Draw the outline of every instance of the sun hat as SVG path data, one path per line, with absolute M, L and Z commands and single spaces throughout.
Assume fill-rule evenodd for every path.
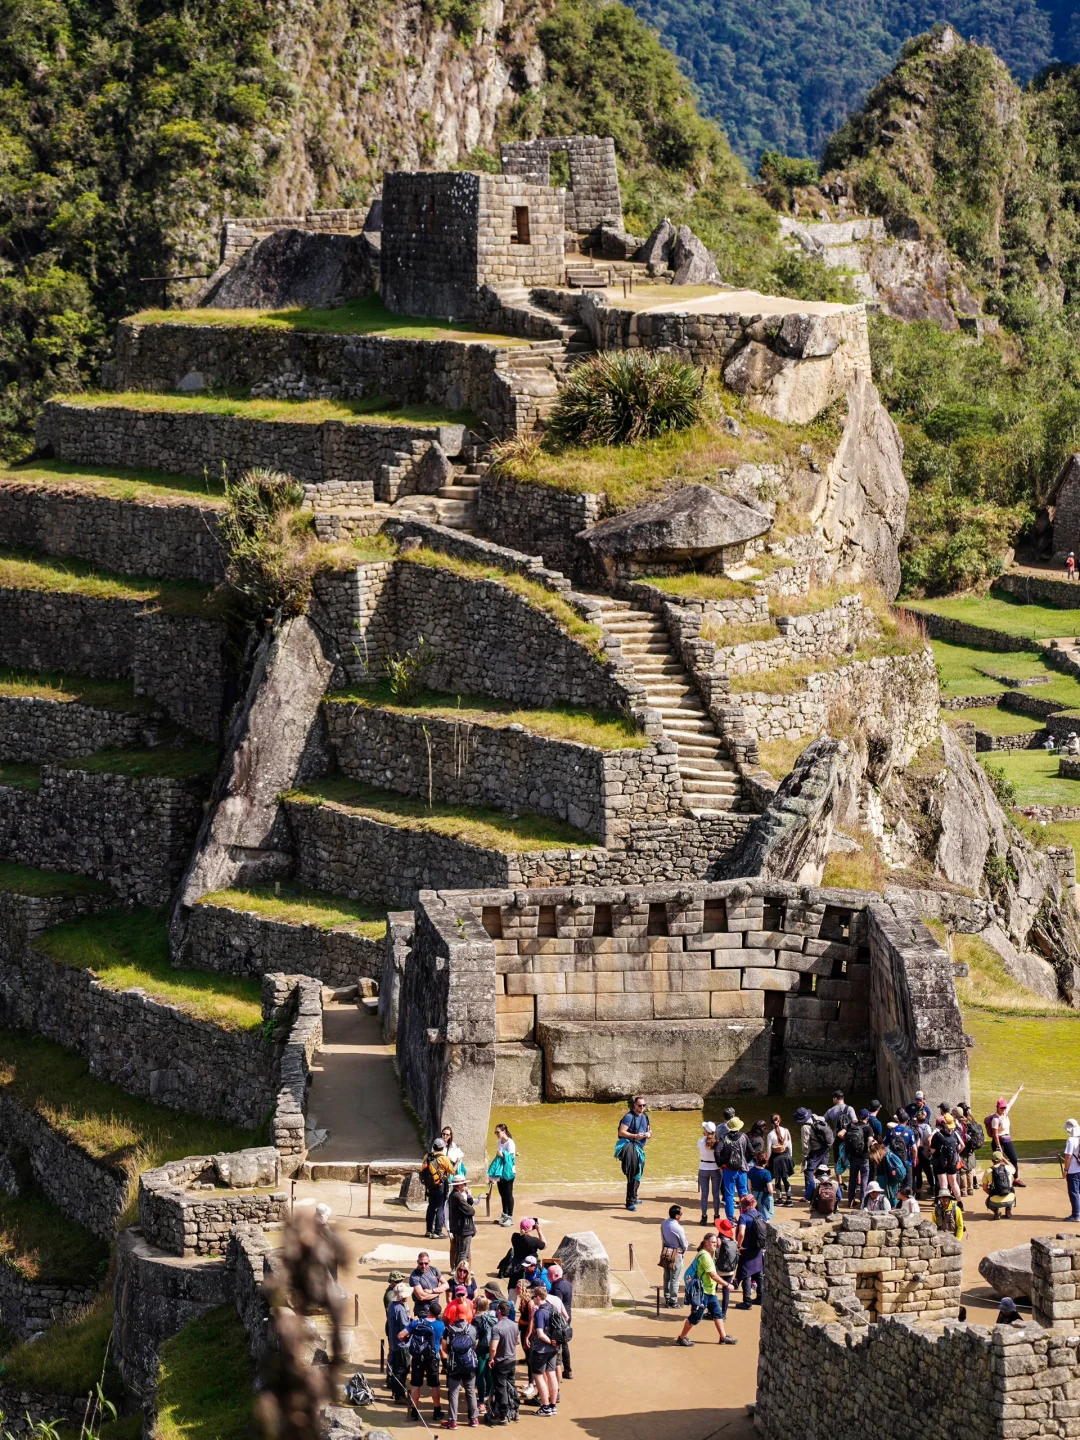
M 999 1310 L 1005 1311 L 1009 1313 L 1018 1313 L 1018 1308 L 1014 1299 L 1007 1296 L 1000 1299 L 999 1304 Z
M 537 1258 L 535 1254 L 529 1254 L 524 1257 L 522 1263 L 524 1268 L 537 1265 Z
M 331 1207 L 323 1201 L 315 1206 L 315 1215 L 318 1222 L 325 1225 L 329 1222 L 332 1212 Z
M 702 1122 L 702 1127 L 705 1132 L 709 1134 L 715 1134 L 717 1128 L 715 1122 L 707 1120 Z
M 737 1117 L 733 1116 L 727 1122 L 727 1131 L 736 1133 L 743 1128 L 743 1121 Z
M 529 1217 L 524 1217 L 520 1223 L 520 1230 L 523 1232 L 530 1232 L 534 1227 L 533 1219 Z
M 882 1193 L 883 1188 L 876 1180 L 870 1182 L 867 1187 L 867 1194 L 874 1193 Z
M 463 1186 L 467 1185 L 467 1176 L 460 1174 L 454 1176 L 453 1183 L 454 1186 Z
M 1080 1124 L 1074 1119 L 1070 1118 L 1065 1123 L 1063 1127 L 1071 1138 L 1077 1138 L 1080 1134 Z
M 733 1238 L 734 1232 L 731 1221 L 725 1217 L 715 1221 L 715 1227 L 718 1233 L 728 1238 Z
M 945 1129 L 951 1131 L 956 1129 L 956 1119 L 950 1114 L 946 1114 L 941 1117 L 941 1123 Z
M 823 1163 L 817 1166 L 815 1170 L 815 1176 L 823 1174 L 827 1176 L 829 1172 L 829 1168 L 827 1164 Z
M 405 1278 L 404 1274 L 397 1270 L 390 1270 L 388 1277 L 388 1283 L 401 1283 Z
M 1004 1097 L 999 1097 L 996 1102 L 996 1109 L 1006 1109 L 1008 1105 L 1008 1100 Z
M 813 1117 L 811 1111 L 806 1107 L 798 1107 L 794 1113 L 793 1118 L 795 1122 L 801 1125 L 811 1123 Z

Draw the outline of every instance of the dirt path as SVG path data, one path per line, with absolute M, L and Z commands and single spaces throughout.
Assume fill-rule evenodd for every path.
M 323 1009 L 324 1042 L 313 1063 L 313 1080 L 308 1104 L 308 1124 L 330 1132 L 327 1141 L 310 1152 L 312 1161 L 367 1161 L 421 1159 L 422 1149 L 417 1133 L 403 1106 L 393 1063 L 393 1048 L 383 1043 L 379 1021 L 351 1003 L 332 1002 Z

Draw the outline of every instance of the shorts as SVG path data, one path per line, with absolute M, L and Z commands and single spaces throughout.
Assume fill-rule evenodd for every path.
M 440 1382 L 439 1357 L 434 1351 L 422 1356 L 411 1356 L 410 1383 L 412 1387 L 419 1389 L 425 1387 L 437 1388 Z
M 692 1326 L 698 1324 L 706 1315 L 715 1320 L 722 1320 L 722 1311 L 720 1299 L 716 1294 L 705 1296 L 704 1305 L 692 1307 L 689 1322 Z
M 537 1374 L 555 1371 L 559 1352 L 555 1350 L 549 1354 L 546 1350 L 538 1351 L 530 1350 L 527 1359 L 527 1369 L 530 1374 Z

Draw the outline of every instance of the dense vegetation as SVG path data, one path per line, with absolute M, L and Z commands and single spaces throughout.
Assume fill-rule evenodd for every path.
M 992 46 L 1024 83 L 1053 60 L 1072 62 L 1080 58 L 1080 19 L 1063 0 L 873 0 L 766 0 L 752 8 L 727 0 L 633 0 L 636 11 L 657 28 L 664 42 L 680 56 L 699 89 L 707 111 L 720 119 L 736 152 L 754 169 L 763 150 L 773 148 L 795 155 L 820 155 L 824 143 L 898 59 L 903 42 L 942 21 L 951 21 L 962 35 Z

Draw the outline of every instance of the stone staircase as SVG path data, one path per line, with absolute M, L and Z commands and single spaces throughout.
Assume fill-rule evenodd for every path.
M 430 522 L 475 535 L 477 524 L 477 505 L 481 482 L 488 469 L 487 463 L 478 459 L 453 464 L 453 477 L 449 483 L 441 487 L 435 495 L 417 494 L 400 497 L 395 503 L 391 513 L 408 513 Z
M 597 594 L 593 597 L 601 607 L 604 628 L 621 639 L 623 656 L 632 664 L 636 677 L 645 688 L 649 707 L 660 713 L 665 735 L 677 743 L 685 806 L 694 816 L 705 817 L 737 808 L 742 794 L 738 775 L 685 668 L 677 656 L 663 621 L 652 613 L 606 595 Z

